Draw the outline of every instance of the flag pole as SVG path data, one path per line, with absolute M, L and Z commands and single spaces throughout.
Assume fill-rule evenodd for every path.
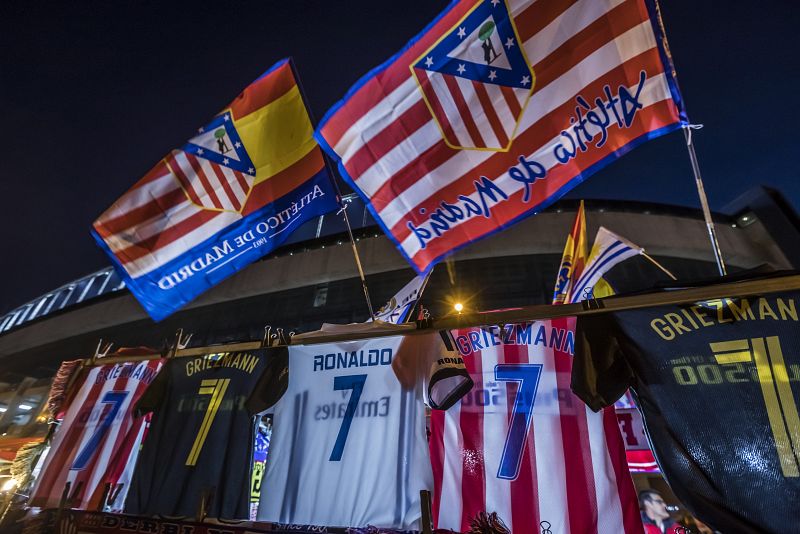
M 336 192 L 340 205 L 340 209 L 338 213 L 342 214 L 347 230 L 351 246 L 369 313 L 371 319 L 375 320 L 375 314 L 371 301 L 360 257 L 356 245 L 344 200 L 342 194 L 335 176 L 333 166 L 324 150 L 320 149 L 322 153 L 323 160 L 331 182 Z M 311 110 L 293 58 L 289 57 L 289 62 L 302 99 L 312 124 L 312 128 L 316 128 L 316 123 Z
M 672 273 L 653 258 L 649 255 L 642 248 L 641 255 L 666 274 L 673 280 L 677 280 L 673 273 Z
M 692 140 L 692 135 L 691 130 L 702 127 L 690 124 L 684 124 L 682 127 L 686 141 L 687 148 L 703 213 L 716 264 L 720 275 L 726 275 L 727 273 L 724 261 L 719 244 L 713 220 L 712 219 L 695 149 Z M 676 78 L 672 61 L 671 54 L 667 40 L 666 33 L 661 12 L 660 3 L 656 0 L 654 2 L 656 12 L 657 22 L 661 31 L 663 41 L 664 51 L 668 58 L 672 69 L 673 78 Z
M 697 157 L 692 139 L 692 125 L 684 125 L 683 130 L 692 167 L 696 186 L 700 200 L 707 229 L 718 270 L 720 275 L 726 275 L 727 273 L 723 257 L 719 245 L 713 220 L 712 219 L 706 195 Z

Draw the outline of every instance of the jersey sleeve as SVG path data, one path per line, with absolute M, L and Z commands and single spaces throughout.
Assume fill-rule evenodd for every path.
M 170 380 L 171 362 L 167 361 L 164 365 L 162 365 L 160 370 L 136 403 L 134 410 L 134 416 L 139 417 L 145 414 L 156 411 L 162 403 L 170 388 Z
M 615 403 L 634 382 L 634 374 L 628 363 L 620 342 L 622 338 L 611 313 L 603 313 L 578 318 L 576 329 L 576 345 L 571 380 L 571 390 L 596 412 Z
M 277 403 L 286 391 L 288 387 L 289 359 L 288 347 L 279 347 L 267 351 L 267 365 L 246 403 L 246 407 L 251 416 L 266 411 Z
M 419 360 L 423 365 L 420 369 L 426 387 L 425 391 L 427 404 L 433 409 L 440 410 L 447 410 L 473 388 L 473 381 L 465 367 L 463 359 L 456 350 L 454 341 L 450 333 L 442 330 L 438 335 L 420 336 L 407 336 L 407 339 L 425 343 L 419 350 Z M 418 341 L 413 338 L 423 338 Z

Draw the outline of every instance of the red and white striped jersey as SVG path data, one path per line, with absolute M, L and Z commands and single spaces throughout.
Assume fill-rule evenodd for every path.
M 575 319 L 565 318 L 539 322 L 454 331 L 458 349 L 475 384 L 473 390 L 447 412 L 432 412 L 430 449 L 434 476 L 433 514 L 435 527 L 463 531 L 469 529 L 469 522 L 481 511 L 496 512 L 513 533 L 581 534 L 619 532 L 643 532 L 637 500 L 625 459 L 625 451 L 613 408 L 594 414 L 570 389 Z
M 109 364 L 84 370 L 74 387 L 66 414 L 55 435 L 51 448 L 31 496 L 30 505 L 40 507 L 58 507 L 65 488 L 69 483 L 67 507 L 72 508 L 97 510 L 102 504 L 105 511 L 121 511 L 132 472 L 147 425 L 145 417 L 134 417 L 132 408 L 161 368 L 162 359 L 137 362 Z M 105 501 L 101 503 L 108 484 L 108 492 Z

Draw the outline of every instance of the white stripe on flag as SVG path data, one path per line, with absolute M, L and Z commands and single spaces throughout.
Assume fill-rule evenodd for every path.
M 209 207 L 214 206 L 209 195 L 206 187 L 200 180 L 189 161 L 185 152 L 181 151 L 174 151 L 174 160 L 180 168 L 180 172 L 185 176 L 189 183 L 182 184 L 190 189 L 200 201 L 202 205 Z
M 467 106 L 467 109 L 463 112 L 471 115 L 484 142 L 484 146 L 491 147 L 501 147 L 500 140 L 497 138 L 485 112 L 482 108 L 472 81 L 457 77 L 457 82 Z
M 644 34 L 653 35 L 648 22 L 644 22 L 600 48 L 557 79 L 533 94 L 519 125 L 518 132 L 524 132 L 545 116 L 579 93 L 587 85 L 621 64 L 655 46 L 655 42 L 645 44 Z M 464 150 L 456 152 L 453 156 L 402 192 L 378 214 L 386 226 L 392 228 L 409 210 L 397 208 L 404 206 L 414 207 L 451 183 L 461 178 L 463 169 L 475 167 L 496 153 L 487 151 Z M 387 180 L 386 176 L 373 176 L 366 172 L 356 182 L 363 189 L 362 183 L 378 182 L 382 184 Z M 424 137 L 433 141 L 430 146 L 417 144 L 416 149 L 420 153 L 441 140 L 441 134 L 437 130 Z M 661 99 L 648 102 L 654 103 L 670 96 L 665 77 L 661 74 L 648 80 L 645 85 L 652 85 L 655 80 L 660 80 L 666 90 Z M 408 153 L 403 164 L 407 165 L 416 153 Z M 560 135 L 553 138 L 558 141 Z
M 516 119 L 512 114 L 509 108 L 502 91 L 499 86 L 492 84 L 484 84 L 493 106 L 497 114 L 504 131 L 509 138 L 511 138 Z
M 415 78 L 411 76 L 359 119 L 352 124 L 333 148 L 338 154 L 342 154 L 342 160 L 347 161 L 359 149 L 387 126 L 391 124 L 404 112 L 416 103 L 422 99 L 421 95 L 417 89 L 417 83 Z
M 179 188 L 180 184 L 174 176 L 169 172 L 143 185 L 130 190 L 124 194 L 107 210 L 98 218 L 98 222 L 102 224 L 110 220 L 126 215 L 130 212 L 147 204 Z
M 231 197 L 225 189 L 220 179 L 214 169 L 210 161 L 203 158 L 197 158 L 201 168 L 208 181 L 224 209 L 232 210 L 236 210 L 232 201 L 236 199 Z
M 136 224 L 130 229 L 108 236 L 105 240 L 110 249 L 115 253 L 128 247 L 139 243 L 161 233 L 166 229 L 180 223 L 195 214 L 204 210 L 187 200 L 169 208 L 165 212 L 155 215 L 146 221 Z M 163 224 L 167 220 L 167 225 Z
M 132 278 L 136 278 L 155 270 L 199 244 L 218 232 L 242 218 L 240 214 L 235 212 L 218 212 L 215 216 L 204 224 L 185 234 L 179 238 L 133 261 L 122 264 Z
M 438 100 L 438 104 L 442 107 L 457 141 L 460 146 L 469 146 L 472 142 L 467 132 L 461 113 L 456 104 L 450 89 L 446 84 L 444 75 L 436 72 L 428 72 L 428 78 L 431 86 L 435 92 Z M 447 125 L 441 125 L 444 130 Z
M 530 64 L 534 66 L 551 54 L 571 38 L 618 5 L 626 0 L 582 0 L 572 5 L 536 34 L 524 43 L 525 52 Z
M 419 181 L 405 191 L 389 204 L 379 215 L 390 228 L 404 217 L 410 208 L 402 209 L 407 206 L 417 206 L 431 196 L 432 180 L 428 179 Z M 639 100 L 645 108 L 671 97 L 666 84 L 666 80 L 663 74 L 646 81 Z M 553 154 L 553 148 L 559 141 L 562 136 L 558 135 L 551 140 L 531 157 L 537 160 L 548 170 L 556 166 L 558 162 Z M 506 172 L 493 181 L 506 193 L 510 195 L 522 190 L 523 184 L 510 178 Z M 412 233 L 400 244 L 404 251 L 412 258 L 421 250 L 418 238 Z M 444 184 L 447 174 L 443 168 L 450 165 L 452 158 L 447 163 L 437 169 L 437 184 Z M 458 154 L 485 154 L 485 151 L 464 151 Z M 451 228 L 459 226 L 468 219 L 449 223 Z M 479 201 L 479 193 L 474 193 L 467 196 L 475 201 Z M 464 165 L 460 162 L 458 168 Z
M 397 117 L 422 98 L 415 78 L 412 76 L 372 108 L 350 127 L 336 144 L 334 148 L 341 157 L 345 166 L 352 156 L 366 143 L 394 123 Z M 574 21 L 564 14 L 560 16 L 544 29 L 526 41 L 523 46 L 531 64 L 535 65 L 557 49 L 551 34 L 555 33 L 557 37 L 556 42 L 560 45 L 595 20 L 617 5 L 622 0 L 584 0 L 565 11 L 574 15 L 574 10 L 579 6 L 585 9 L 588 4 L 587 14 Z M 419 146 L 419 154 L 441 139 L 441 135 L 433 121 L 426 126 L 433 126 L 430 144 Z M 530 2 L 524 2 L 518 7 L 512 6 L 513 14 L 521 13 Z M 401 164 L 400 169 L 416 158 L 416 152 L 410 152 L 406 161 Z M 369 187 L 360 183 L 366 173 L 358 177 L 359 185 L 365 192 Z M 590 82 L 584 79 L 582 84 L 574 92 Z M 515 91 L 515 94 L 522 93 L 527 95 L 527 91 Z M 521 106 L 525 100 L 518 98 Z M 527 129 L 521 125 L 520 131 Z M 555 93 L 564 92 L 562 88 Z M 399 109 L 392 109 L 395 104 Z M 539 91 L 537 86 L 535 93 Z

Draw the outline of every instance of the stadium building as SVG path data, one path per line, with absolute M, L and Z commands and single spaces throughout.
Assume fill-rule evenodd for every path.
M 47 432 L 47 418 L 43 416 L 49 383 L 61 361 L 92 356 L 101 339 L 117 347 L 136 346 L 164 347 L 173 341 L 178 328 L 192 334 L 191 346 L 262 339 L 266 326 L 299 332 L 317 329 L 322 322 L 351 322 L 367 320 L 368 312 L 342 218 L 331 213 L 305 224 L 277 251 L 225 281 L 159 324 L 152 321 L 110 267 L 69 283 L 0 316 L 0 357 L 3 371 L 0 377 L 0 432 L 8 445 L 0 444 L 0 459 L 11 460 L 20 441 Z M 435 317 L 453 313 L 454 302 L 462 302 L 467 310 L 487 310 L 550 302 L 565 240 L 575 217 L 578 201 L 564 200 L 504 231 L 466 247 L 435 268 L 422 300 Z M 679 278 L 713 277 L 717 273 L 710 248 L 706 226 L 699 210 L 650 203 L 601 200 L 585 202 L 589 240 L 601 225 L 640 246 Z M 756 187 L 714 216 L 722 251 L 730 272 L 761 267 L 775 270 L 800 268 L 800 219 L 778 191 Z M 381 232 L 358 196 L 346 198 L 373 304 L 377 309 L 414 276 L 414 272 Z M 640 256 L 617 265 L 606 278 L 618 292 L 641 290 L 668 279 L 664 273 Z

